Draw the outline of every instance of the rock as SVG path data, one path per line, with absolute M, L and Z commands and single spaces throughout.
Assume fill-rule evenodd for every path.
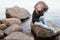
M 0 39 L 4 38 L 4 33 L 1 29 L 0 32 Z
M 21 21 L 19 19 L 15 18 L 8 18 L 3 20 L 2 19 L 2 23 L 7 25 L 8 26 L 13 25 L 11 24 L 16 24 L 20 25 L 21 23 Z
M 0 19 L 0 24 L 2 24 L 1 20 Z
M 0 24 L 0 30 L 3 30 L 7 28 L 8 27 L 4 24 Z
M 37 36 L 41 36 L 46 37 L 47 36 L 48 38 L 49 34 L 52 34 L 52 32 L 47 30 L 43 28 L 37 27 L 39 26 L 35 26 L 30 29 L 33 30 L 36 35 Z
M 5 36 L 5 40 L 9 40 L 7 39 L 12 40 L 12 39 L 15 40 L 13 39 L 18 40 L 34 40 L 34 38 L 28 35 L 27 35 L 22 32 L 15 32 L 13 33 L 12 33 L 6 37 Z
M 60 31 L 60 27 L 58 25 L 54 24 L 55 23 L 51 20 L 52 21 L 47 21 L 46 24 L 51 27 L 57 29 L 55 30 Z
M 31 32 L 33 35 L 35 39 L 40 40 L 38 39 L 45 40 L 53 40 L 60 34 L 56 33 L 56 34 L 51 31 L 40 27 L 35 25 L 32 23 L 30 23 L 31 28 Z
M 15 6 L 11 8 L 7 8 L 6 11 L 6 17 L 9 18 L 13 18 L 11 17 L 21 19 L 25 19 L 29 18 L 31 14 L 29 13 L 27 9 L 18 7 L 19 6 Z
M 22 27 L 16 24 L 14 24 L 8 27 L 8 28 L 4 30 L 5 34 L 7 34 L 7 35 L 13 32 L 20 31 L 22 31 Z

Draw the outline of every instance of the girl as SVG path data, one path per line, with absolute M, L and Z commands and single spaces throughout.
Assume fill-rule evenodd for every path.
M 54 32 L 55 34 L 57 32 L 56 29 L 50 27 L 45 24 L 44 15 L 44 13 L 48 10 L 48 6 L 44 3 L 46 2 L 40 1 L 34 6 L 34 10 L 32 16 L 32 23 L 35 25 L 45 28 Z

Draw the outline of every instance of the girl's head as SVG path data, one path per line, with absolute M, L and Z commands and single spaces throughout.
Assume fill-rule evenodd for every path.
M 48 6 L 44 3 L 46 2 L 40 1 L 38 2 L 37 2 L 35 6 L 34 5 L 35 10 L 40 11 L 44 11 L 45 13 L 48 9 Z

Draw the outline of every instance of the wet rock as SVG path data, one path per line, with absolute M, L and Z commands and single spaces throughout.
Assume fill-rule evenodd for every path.
M 34 40 L 34 38 L 30 36 L 25 34 L 22 32 L 15 32 L 13 33 L 12 33 L 6 37 L 5 38 L 6 40 L 10 39 L 8 40 L 13 40 L 11 39 L 15 40 L 13 39 L 18 40 Z
M 29 13 L 27 9 L 18 7 L 19 6 L 15 6 L 11 8 L 7 8 L 6 11 L 6 17 L 8 18 L 12 18 L 13 16 L 13 18 L 24 19 L 22 20 L 29 18 L 31 14 Z
M 6 24 L 0 24 L 0 30 L 3 30 L 7 28 Z
M 14 24 L 8 27 L 8 28 L 4 30 L 5 34 L 7 34 L 7 35 L 13 32 L 20 31 L 22 31 L 22 27 L 20 25 Z
M 8 26 L 15 24 L 16 24 L 20 25 L 21 23 L 21 21 L 19 19 L 15 18 L 9 18 L 2 20 L 2 23 L 7 25 Z

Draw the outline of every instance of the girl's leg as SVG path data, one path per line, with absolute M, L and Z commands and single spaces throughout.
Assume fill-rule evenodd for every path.
M 45 20 L 44 16 L 42 16 L 38 19 L 44 24 L 45 24 Z
M 44 24 L 39 22 L 35 22 L 34 24 L 43 28 L 53 31 L 55 34 L 57 31 L 57 30 Z

